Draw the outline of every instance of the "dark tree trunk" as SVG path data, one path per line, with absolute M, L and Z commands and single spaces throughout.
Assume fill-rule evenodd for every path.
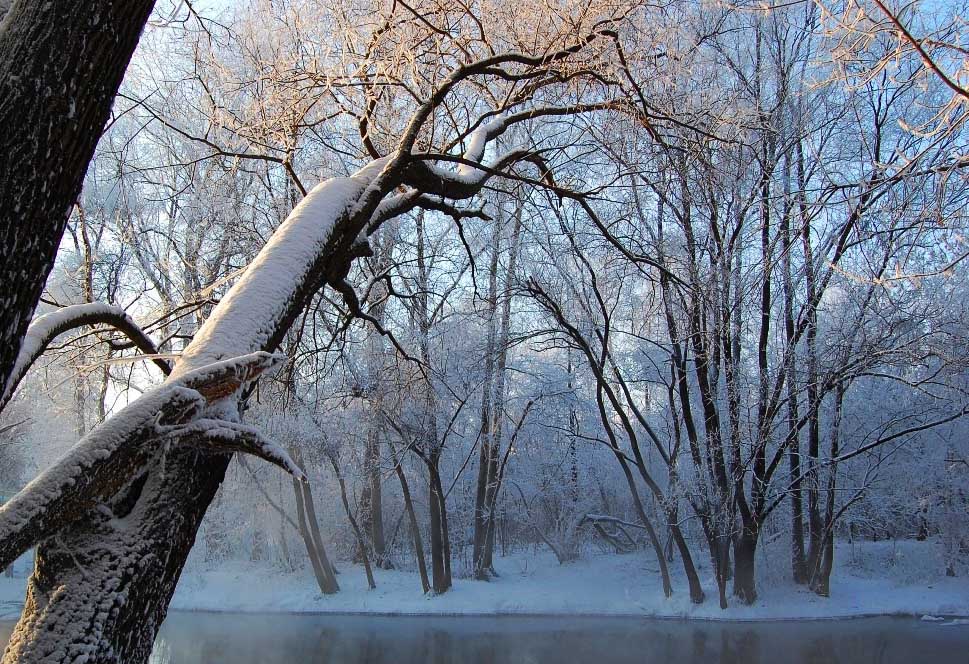
M 833 566 L 833 558 L 834 542 L 833 533 L 829 532 L 824 539 L 823 548 L 818 560 L 818 566 L 811 582 L 811 589 L 817 594 L 824 597 L 830 597 L 830 577 Z
M 820 552 L 817 556 L 811 579 L 811 587 L 813 591 L 822 596 L 826 597 L 830 596 L 830 577 L 833 565 L 834 533 L 837 518 L 836 505 L 837 473 L 838 467 L 836 462 L 832 462 L 828 470 L 828 476 L 826 490 L 826 502 L 823 523 L 823 533 L 821 539 Z M 840 432 L 843 410 L 843 405 L 846 387 L 844 383 L 839 383 L 836 389 L 835 398 L 833 420 L 831 424 L 830 445 L 830 459 L 837 459 L 840 449 Z
M 322 564 L 328 573 L 331 586 L 335 592 L 340 589 L 336 580 L 336 575 L 337 571 L 330 560 L 327 554 L 323 543 L 315 510 L 315 504 L 309 483 L 301 483 L 307 518 L 314 544 Z
M 369 557 L 367 553 L 363 534 L 352 512 L 348 498 L 346 484 L 340 471 L 335 456 L 327 456 L 330 462 L 339 485 L 342 503 L 349 522 L 356 538 L 358 545 L 363 557 L 363 562 L 368 582 L 369 589 L 375 589 L 376 586 Z
M 359 496 L 358 504 L 362 522 L 368 535 L 372 532 L 373 521 L 372 516 L 372 502 L 371 485 L 369 481 L 369 468 L 367 467 L 369 463 L 365 453 L 364 470 L 365 480 Z M 356 564 L 361 563 L 363 559 L 367 554 L 358 542 L 358 546 L 354 551 L 352 562 Z
M 308 523 L 305 505 L 305 498 L 302 488 L 297 480 L 293 480 L 294 493 L 297 510 L 297 522 L 299 526 L 299 531 L 304 543 L 318 586 L 323 594 L 335 594 L 339 589 L 336 581 L 330 573 L 329 566 L 323 563 L 310 529 Z
M 734 594 L 742 602 L 749 605 L 754 603 L 757 598 L 755 575 L 755 557 L 758 538 L 759 534 L 756 529 L 745 524 L 740 532 L 734 539 L 734 569 L 733 590 Z
M 449 531 L 449 527 L 445 494 L 441 481 L 439 471 L 439 466 L 435 463 L 434 481 L 436 485 L 436 491 L 439 501 L 440 515 L 441 533 L 443 544 L 444 565 L 446 589 L 450 589 L 452 585 L 451 550 Z
M 790 452 L 790 475 L 794 478 L 790 493 L 792 525 L 791 539 L 792 549 L 792 573 L 795 583 L 804 584 L 808 582 L 808 569 L 805 548 L 803 520 L 803 502 L 800 476 L 801 472 L 800 457 L 800 446 L 799 437 L 795 435 Z
M 324 548 L 319 530 L 312 493 L 307 483 L 303 483 L 294 479 L 293 484 L 297 509 L 297 521 L 321 591 L 325 594 L 333 594 L 339 591 L 339 586 L 335 576 L 335 571 L 330 562 Z M 305 473 L 305 466 L 301 453 L 298 448 L 293 448 L 290 455 Z
M 382 492 L 380 468 L 379 431 L 375 427 L 370 433 L 367 441 L 368 481 L 370 489 L 369 533 L 373 548 L 374 557 L 378 565 L 383 568 L 387 567 L 382 504 Z
M 698 604 L 702 603 L 705 598 L 688 545 L 683 537 L 682 532 L 678 525 L 675 525 L 675 521 L 671 518 L 670 523 L 670 530 L 674 541 L 679 552 L 688 581 L 688 585 L 692 603 Z
M 429 505 L 432 571 L 432 587 L 436 595 L 447 591 L 451 586 L 450 571 L 450 565 L 447 559 L 449 552 L 449 546 L 446 542 L 446 514 L 442 508 L 443 504 L 438 473 L 436 456 L 432 458 L 428 464 L 429 482 Z
M 0 385 L 8 379 L 35 308 L 50 271 L 73 203 L 77 200 L 88 165 L 141 32 L 154 4 L 153 0 L 101 0 L 86 2 L 55 0 L 48 2 L 14 2 L 5 19 L 0 11 L 0 122 L 4 135 L 2 142 L 4 157 L 0 161 L 0 280 L 5 294 L 0 300 Z
M 722 610 L 728 608 L 726 589 L 730 577 L 729 570 L 729 538 L 718 535 L 714 529 L 716 525 L 715 520 L 708 515 L 701 513 L 699 516 L 710 554 L 711 562 L 717 584 L 719 605 Z
M 382 514 L 382 492 L 379 463 L 379 447 L 378 429 L 372 422 L 367 435 L 364 463 L 365 482 L 360 496 L 359 510 L 363 528 L 367 535 L 366 539 L 360 541 L 354 555 L 354 562 L 360 563 L 369 557 L 367 550 L 369 548 L 377 565 L 385 568 L 385 541 Z
M 497 313 L 498 265 L 501 231 L 501 206 L 498 205 L 499 216 L 494 225 L 489 275 L 488 302 L 488 320 L 486 340 L 484 351 L 484 382 L 482 388 L 480 443 L 474 507 L 473 538 L 472 556 L 474 577 L 479 580 L 489 579 L 490 560 L 486 562 L 489 530 L 491 486 L 494 480 L 492 459 L 497 455 L 492 411 L 501 407 L 495 403 Z
M 138 465 L 148 469 L 106 503 L 115 518 L 94 510 L 39 545 L 34 572 L 29 581 L 25 608 L 4 655 L 3 664 L 33 660 L 55 649 L 83 649 L 90 664 L 122 662 L 136 664 L 146 661 L 206 511 L 223 480 L 231 455 L 223 453 L 197 451 L 191 447 L 152 449 L 151 457 Z M 237 338 L 239 354 L 277 347 L 308 299 L 323 283 L 343 278 L 354 255 L 353 244 L 372 209 L 365 207 L 357 217 L 340 217 L 326 244 L 320 249 L 308 271 L 292 283 L 292 288 L 266 325 L 271 335 Z M 188 345 L 171 378 L 214 362 L 205 339 Z M 236 311 L 225 299 L 204 324 L 208 330 L 237 330 Z M 272 271 L 248 271 L 236 286 L 273 279 Z

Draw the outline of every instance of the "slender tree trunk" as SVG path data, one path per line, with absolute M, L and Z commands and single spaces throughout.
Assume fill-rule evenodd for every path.
M 294 479 L 293 484 L 297 509 L 297 521 L 321 591 L 325 594 L 333 594 L 339 591 L 339 585 L 335 577 L 335 573 L 326 554 L 318 528 L 312 495 L 306 483 L 302 483 Z M 302 460 L 302 456 L 297 448 L 292 448 L 291 456 L 305 473 L 305 466 Z
M 435 464 L 434 480 L 436 484 L 436 491 L 440 504 L 440 513 L 441 531 L 443 543 L 445 582 L 448 589 L 452 586 L 452 572 L 451 563 L 452 557 L 447 508 L 446 503 L 445 492 L 442 485 L 438 468 L 438 464 Z
M 801 487 L 801 442 L 798 422 L 799 416 L 797 384 L 798 384 L 796 334 L 794 315 L 794 295 L 791 254 L 795 245 L 795 238 L 790 231 L 790 223 L 793 207 L 790 203 L 786 203 L 781 219 L 780 233 L 784 249 L 782 256 L 782 284 L 784 300 L 785 361 L 787 396 L 787 444 L 789 461 L 791 517 L 792 526 L 791 533 L 792 576 L 796 584 L 807 584 L 808 578 L 803 523 L 803 501 Z M 784 162 L 785 201 L 790 200 L 790 156 Z
M 439 481 L 436 458 L 432 458 L 427 465 L 429 478 L 428 484 L 432 569 L 432 587 L 435 594 L 442 594 L 450 588 L 449 564 L 446 560 L 448 549 L 445 543 L 445 524 L 446 514 L 442 508 L 443 504 Z
M 336 569 L 333 565 L 327 554 L 322 540 L 318 521 L 315 510 L 315 504 L 309 483 L 301 483 L 307 518 L 310 528 L 310 532 L 321 563 L 327 571 L 332 583 L 336 590 L 340 590 L 336 581 Z
M 484 379 L 482 387 L 481 416 L 478 468 L 475 496 L 474 513 L 472 555 L 475 578 L 481 580 L 489 579 L 489 564 L 485 561 L 488 536 L 490 484 L 493 480 L 491 459 L 494 455 L 495 439 L 493 409 L 498 409 L 495 403 L 497 314 L 498 302 L 498 272 L 502 225 L 501 205 L 499 203 L 497 218 L 493 225 L 493 237 L 488 277 L 487 328 L 484 356 Z
M 483 567 L 491 574 L 495 574 L 493 563 L 496 530 L 494 524 L 496 518 L 499 489 L 499 459 L 502 447 L 505 400 L 505 385 L 507 370 L 511 320 L 512 289 L 516 273 L 521 232 L 521 208 L 519 204 L 514 213 L 514 220 L 507 267 L 501 297 L 501 306 L 495 350 L 497 354 L 495 372 L 492 423 L 491 429 L 492 439 L 488 467 L 488 483 L 485 497 L 487 522 L 487 535 L 484 546 L 483 557 Z
M 392 443 L 388 441 L 395 464 L 395 471 L 400 484 L 405 508 L 409 521 L 415 553 L 423 591 L 425 595 L 431 588 L 428 575 L 422 539 L 418 522 L 407 480 L 403 470 L 402 459 L 399 459 Z
M 620 449 L 614 433 L 608 422 L 603 399 L 603 390 L 600 382 L 597 392 L 597 402 L 601 418 L 606 427 L 606 431 L 612 451 L 623 472 L 627 487 L 633 500 L 634 507 L 641 522 L 646 532 L 657 559 L 660 570 L 664 595 L 669 598 L 673 591 L 669 571 L 659 538 L 651 521 L 647 515 L 626 456 Z
M 338 465 L 335 457 L 331 455 L 327 455 L 336 476 L 340 489 L 342 503 L 349 522 L 353 531 L 362 555 L 369 588 L 374 590 L 376 586 L 369 558 L 366 551 L 366 546 L 363 534 L 356 520 L 353 515 L 347 495 L 346 485 Z
M 832 462 L 828 470 L 828 478 L 825 493 L 826 501 L 823 528 L 821 551 L 817 558 L 816 567 L 813 571 L 811 579 L 811 588 L 817 594 L 826 597 L 830 596 L 830 577 L 833 566 L 834 544 L 834 537 L 836 514 L 837 464 Z M 839 383 L 835 392 L 834 414 L 832 418 L 830 440 L 830 459 L 836 459 L 839 454 L 840 444 L 840 433 L 845 392 L 845 383 Z
M 307 522 L 304 495 L 298 481 L 294 479 L 293 484 L 297 513 L 297 521 L 300 533 L 314 572 L 314 576 L 322 593 L 326 595 L 336 593 L 338 589 L 328 570 L 321 560 Z
M 383 568 L 387 568 L 390 562 L 386 560 L 386 545 L 384 533 L 383 508 L 383 498 L 380 467 L 380 454 L 379 427 L 371 430 L 367 441 L 368 475 L 367 480 L 369 484 L 371 500 L 369 513 L 371 522 L 369 532 L 375 559 L 378 565 Z
M 719 605 L 722 610 L 728 608 L 726 589 L 729 578 L 729 539 L 719 536 L 716 530 L 716 522 L 707 515 L 700 513 L 699 517 L 707 543 L 718 592 Z

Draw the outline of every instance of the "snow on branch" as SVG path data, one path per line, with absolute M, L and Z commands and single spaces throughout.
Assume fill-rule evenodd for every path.
M 239 392 L 242 388 L 251 383 L 263 373 L 276 367 L 287 358 L 283 356 L 263 351 L 258 351 L 230 359 L 212 363 L 178 377 L 177 382 L 200 393 L 209 405 Z
M 308 287 L 318 287 L 313 277 L 336 243 L 334 233 L 346 232 L 347 220 L 353 217 L 355 208 L 388 163 L 386 158 L 372 162 L 349 177 L 327 179 L 311 189 L 274 233 L 237 282 L 221 300 L 183 353 L 175 373 L 225 358 L 274 346 L 283 319 L 297 310 Z
M 160 440 L 177 433 L 195 431 L 206 434 L 192 444 L 209 449 L 247 452 L 268 460 L 293 473 L 293 463 L 271 443 L 255 435 L 247 428 L 227 422 L 204 420 L 193 429 L 192 424 L 205 409 L 236 394 L 265 371 L 276 365 L 280 358 L 269 353 L 258 352 L 203 367 L 146 393 L 85 436 L 60 459 L 0 508 L 0 568 L 5 567 L 40 540 L 47 538 L 101 504 L 107 504 L 143 469 L 156 459 Z
M 150 459 L 150 451 L 144 443 L 157 436 L 157 426 L 173 425 L 190 419 L 204 407 L 206 401 L 199 393 L 180 385 L 166 385 L 143 396 L 85 436 L 56 463 L 32 481 L 20 492 L 0 508 L 0 566 L 5 567 L 40 540 L 52 534 L 85 514 L 99 503 L 104 502 L 124 487 L 140 466 Z
M 465 150 L 456 169 L 450 170 L 433 165 L 430 161 L 443 156 L 416 154 L 406 167 L 404 177 L 405 183 L 426 195 L 434 195 L 455 199 L 465 199 L 476 195 L 493 174 L 526 157 L 531 151 L 523 147 L 514 148 L 500 155 L 486 166 L 483 162 L 487 144 L 502 134 L 509 126 L 508 121 L 502 117 L 483 124 L 473 131 L 467 138 Z
M 166 436 L 182 444 L 213 452 L 223 452 L 230 453 L 239 452 L 258 457 L 279 467 L 301 482 L 307 481 L 305 473 L 279 444 L 267 438 L 256 428 L 242 424 L 217 419 L 201 418 L 175 428 Z
M 435 110 L 442 104 L 447 96 L 462 82 L 480 75 L 501 75 L 504 67 L 510 65 L 522 67 L 526 70 L 514 76 L 515 80 L 521 81 L 540 78 L 556 70 L 595 41 L 603 39 L 611 39 L 615 33 L 610 29 L 615 22 L 615 19 L 607 19 L 596 24 L 589 33 L 555 51 L 533 54 L 518 52 L 509 52 L 494 54 L 479 60 L 462 65 L 451 72 L 412 116 L 401 138 L 399 146 L 400 151 L 408 154 L 412 151 L 422 127 Z
M 0 411 L 6 406 L 20 382 L 34 362 L 39 358 L 54 339 L 63 333 L 82 326 L 100 324 L 111 326 L 127 336 L 136 347 L 147 355 L 157 355 L 158 351 L 154 343 L 130 316 L 122 308 L 100 303 L 88 303 L 66 306 L 56 311 L 39 316 L 30 324 L 14 366 L 0 394 Z M 169 363 L 163 359 L 153 357 L 154 364 L 160 368 L 166 376 L 171 370 Z

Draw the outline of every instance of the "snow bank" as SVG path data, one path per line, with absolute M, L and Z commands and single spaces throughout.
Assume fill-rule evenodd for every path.
M 239 561 L 205 569 L 185 569 L 170 607 L 174 610 L 257 612 L 395 614 L 408 615 L 584 615 L 674 617 L 727 620 L 817 619 L 891 614 L 969 617 L 969 579 L 937 577 L 929 583 L 897 583 L 887 567 L 878 578 L 852 568 L 854 564 L 847 556 L 839 563 L 832 581 L 832 598 L 821 598 L 792 583 L 761 583 L 759 600 L 754 606 L 732 606 L 724 612 L 718 608 L 709 568 L 700 568 L 709 600 L 697 607 L 689 602 L 684 578 L 674 578 L 676 592 L 670 600 L 664 599 L 653 559 L 643 555 L 594 555 L 569 565 L 559 566 L 551 555 L 543 552 L 533 555 L 519 554 L 498 559 L 495 564 L 501 576 L 489 583 L 457 578 L 452 591 L 437 597 L 422 595 L 418 576 L 413 572 L 375 569 L 377 590 L 368 591 L 363 567 L 340 563 L 340 594 L 322 598 L 308 569 L 286 574 L 259 564 Z M 0 617 L 12 617 L 18 609 L 25 585 L 24 579 L 0 579 Z M 925 559 L 934 556 L 935 542 L 906 543 L 910 556 L 921 550 Z M 866 543 L 867 553 L 877 558 L 882 545 Z

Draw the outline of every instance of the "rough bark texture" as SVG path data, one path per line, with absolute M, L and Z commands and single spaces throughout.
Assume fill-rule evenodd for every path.
M 89 162 L 109 114 L 113 100 L 144 25 L 154 4 L 153 0 L 100 0 L 88 2 L 53 0 L 49 2 L 15 2 L 0 24 L 0 124 L 4 133 L 0 177 L 0 282 L 5 289 L 0 301 L 0 383 L 7 379 L 20 349 L 21 343 L 55 258 L 72 204 L 76 201 Z
M 757 598 L 755 572 L 755 556 L 759 532 L 750 529 L 745 525 L 741 531 L 734 539 L 734 554 L 735 560 L 733 593 L 744 604 L 753 604 Z

